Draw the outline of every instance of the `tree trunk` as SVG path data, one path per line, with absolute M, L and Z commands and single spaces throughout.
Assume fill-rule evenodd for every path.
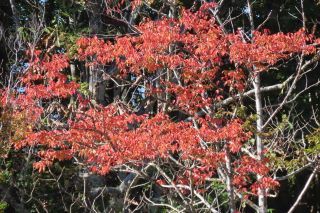
M 106 83 L 103 79 L 103 67 L 98 65 L 94 65 L 89 67 L 89 91 L 91 95 L 92 98 L 99 104 L 106 105 L 105 95 L 106 87 Z M 103 8 L 101 4 L 101 1 L 97 0 L 89 0 L 86 4 L 86 5 L 89 21 L 90 34 L 94 35 L 98 34 L 102 32 L 102 28 L 101 15 L 103 11 Z
M 262 161 L 264 157 L 263 150 L 263 142 L 261 137 L 261 133 L 263 124 L 263 120 L 262 115 L 263 114 L 262 107 L 262 102 L 261 93 L 260 88 L 261 90 L 260 74 L 255 72 L 255 76 L 253 82 L 255 93 L 255 101 L 257 118 L 256 125 L 257 130 L 256 137 L 256 145 L 258 160 Z M 266 190 L 262 189 L 259 188 L 258 193 L 259 213 L 266 213 L 267 211 L 267 207 Z M 263 177 L 259 175 L 257 177 L 258 181 Z
M 15 0 L 10 0 L 10 4 L 12 12 L 13 18 L 16 28 L 17 30 L 19 27 L 19 16 L 17 11 L 16 6 Z
M 233 174 L 231 162 L 230 156 L 230 152 L 228 147 L 226 145 L 226 154 L 225 158 L 226 162 L 226 183 L 229 200 L 229 203 L 230 213 L 232 213 L 236 212 L 235 198 L 234 195 L 233 179 Z

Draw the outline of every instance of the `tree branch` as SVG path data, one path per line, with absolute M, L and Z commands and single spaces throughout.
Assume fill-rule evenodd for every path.
M 275 180 L 279 180 L 280 181 L 285 180 L 296 174 L 301 172 L 307 168 L 308 168 L 314 163 L 309 163 L 304 166 L 284 176 L 280 177 L 275 177 Z
M 298 205 L 300 202 L 305 193 L 309 187 L 313 178 L 315 175 L 317 171 L 318 167 L 315 167 L 313 171 L 309 177 L 304 187 L 299 195 L 297 199 L 293 205 L 289 210 L 288 213 L 292 213 Z
M 218 103 L 217 106 L 218 107 L 224 106 L 232 103 L 233 102 L 237 101 L 239 98 L 244 97 L 249 97 L 254 95 L 255 94 L 255 90 L 253 89 L 250 90 L 242 94 L 238 94 L 234 97 L 230 97 L 226 99 L 221 102 Z M 291 76 L 282 83 L 277 84 L 270 86 L 262 87 L 260 88 L 260 92 L 268 92 L 272 91 L 279 90 L 283 89 L 293 78 L 293 76 Z

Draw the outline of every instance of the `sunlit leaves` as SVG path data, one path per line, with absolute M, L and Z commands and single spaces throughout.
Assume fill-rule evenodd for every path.
M 85 62 L 88 67 L 98 65 L 107 66 L 114 65 L 117 70 L 110 74 L 104 69 L 104 75 L 135 86 L 131 79 L 141 78 L 144 83 L 138 87 L 143 88 L 143 101 L 154 99 L 167 105 L 154 113 L 148 112 L 139 116 L 128 105 L 126 110 L 122 110 L 114 103 L 104 106 L 98 106 L 82 95 L 77 83 L 68 80 L 64 73 L 69 65 L 69 59 L 63 54 L 41 56 L 39 51 L 31 58 L 29 69 L 21 79 L 21 85 L 26 91 L 9 96 L 15 115 L 24 117 L 30 124 L 25 133 L 16 140 L 14 146 L 18 149 L 28 146 L 37 147 L 37 153 L 40 160 L 34 165 L 40 172 L 57 160 L 79 160 L 93 171 L 104 175 L 113 169 L 126 165 L 138 167 L 145 164 L 166 160 L 174 155 L 181 161 L 195 163 L 195 167 L 186 169 L 180 173 L 198 184 L 202 184 L 217 172 L 217 168 L 226 163 L 226 156 L 231 154 L 234 173 L 233 184 L 242 190 L 250 190 L 255 193 L 257 188 L 271 188 L 277 186 L 277 182 L 268 177 L 269 171 L 266 160 L 258 160 L 242 152 L 242 148 L 252 136 L 251 132 L 244 130 L 242 120 L 229 116 L 221 117 L 209 112 L 217 102 L 224 98 L 245 91 L 252 66 L 256 67 L 260 72 L 267 71 L 269 67 L 298 53 L 312 54 L 316 49 L 311 45 L 313 37 L 306 35 L 303 30 L 290 34 L 272 34 L 256 32 L 251 42 L 240 31 L 235 34 L 225 34 L 210 15 L 208 9 L 215 6 L 211 4 L 203 7 L 197 12 L 183 10 L 180 20 L 166 18 L 156 21 L 146 20 L 138 26 L 140 35 L 117 37 L 111 42 L 95 37 L 78 39 L 77 44 L 78 50 L 73 59 Z M 44 125 L 46 106 L 43 102 L 51 103 L 55 99 L 67 99 L 71 97 L 77 97 L 70 116 L 65 119 L 59 128 Z M 188 119 L 175 121 L 168 116 L 168 111 L 175 109 L 187 115 Z M 173 180 L 178 183 L 187 184 L 185 177 Z M 198 117 L 199 112 L 208 112 L 206 116 Z M 256 174 L 263 177 L 257 183 Z

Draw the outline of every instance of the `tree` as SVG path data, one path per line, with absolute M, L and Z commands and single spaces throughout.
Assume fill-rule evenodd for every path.
M 259 73 L 269 69 L 280 61 L 287 59 L 294 54 L 301 53 L 307 55 L 314 54 L 316 49 L 312 44 L 314 39 L 301 31 L 290 35 L 281 34 L 269 35 L 265 33 L 254 33 L 254 37 L 248 42 L 242 33 L 226 34 L 210 19 L 210 10 L 213 4 L 205 4 L 196 12 L 183 11 L 181 19 L 165 19 L 147 22 L 139 26 L 141 36 L 116 38 L 115 43 L 105 42 L 97 38 L 83 38 L 78 41 L 78 48 L 77 60 L 87 60 L 88 66 L 100 66 L 103 77 L 111 79 L 120 87 L 124 79 L 129 79 L 130 89 L 134 91 L 131 99 L 126 102 L 116 102 L 106 107 L 93 105 L 78 95 L 78 103 L 73 103 L 78 110 L 63 110 L 63 106 L 54 106 L 52 101 L 56 98 L 64 99 L 75 94 L 78 87 L 75 82 L 66 83 L 67 79 L 60 71 L 69 67 L 68 60 L 63 54 L 43 57 L 37 52 L 31 56 L 29 68 L 32 72 L 27 72 L 22 78 L 22 86 L 27 91 L 12 97 L 18 106 L 16 116 L 25 116 L 31 124 L 22 139 L 14 142 L 16 148 L 36 145 L 40 150 L 37 154 L 43 159 L 33 165 L 42 172 L 56 160 L 69 160 L 73 158 L 84 162 L 92 171 L 104 174 L 112 169 L 129 167 L 135 174 L 134 178 L 141 177 L 160 187 L 172 187 L 179 197 L 178 201 L 182 207 L 195 212 L 195 203 L 197 199 L 213 212 L 218 211 L 208 203 L 200 192 L 204 190 L 207 179 L 217 176 L 227 187 L 230 212 L 236 212 L 236 194 L 240 194 L 241 199 L 256 209 L 256 205 L 242 196 L 259 191 L 259 197 L 265 199 L 266 191 L 279 184 L 268 176 L 269 169 L 263 156 L 263 149 L 259 143 L 263 125 L 259 124 L 261 103 L 259 96 L 260 85 L 255 86 L 258 119 L 257 138 L 258 157 L 254 157 L 249 144 L 249 154 L 240 150 L 253 133 L 243 128 L 235 107 L 233 115 L 221 109 L 222 98 L 246 90 L 246 80 L 252 76 L 257 80 Z M 65 118 L 53 125 L 38 123 L 47 109 L 49 114 Z M 160 167 L 170 159 L 176 163 L 176 169 L 168 174 Z M 144 168 L 153 167 L 160 173 L 157 182 Z M 103 67 L 113 63 L 117 64 L 116 73 L 109 73 Z M 266 212 L 265 200 L 259 203 L 259 212 Z M 134 108 L 143 111 L 142 115 L 136 115 Z M 185 119 L 173 117 L 178 113 L 183 114 Z M 251 174 L 259 175 L 257 179 L 252 179 Z M 177 178 L 181 172 L 186 178 Z M 43 101 L 51 104 L 47 108 Z
M 267 212 L 267 197 L 279 187 L 279 181 L 287 176 L 271 178 L 280 174 L 270 162 L 276 162 L 280 157 L 284 163 L 288 158 L 297 158 L 293 153 L 283 152 L 287 149 L 299 150 L 289 143 L 281 144 L 281 140 L 293 131 L 298 134 L 306 132 L 296 124 L 292 130 L 288 128 L 293 117 L 285 115 L 286 107 L 296 100 L 304 91 L 318 85 L 319 81 L 307 83 L 299 88 L 299 79 L 308 79 L 319 59 L 317 39 L 303 29 L 293 33 L 271 33 L 267 31 L 256 31 L 251 2 L 247 0 L 248 29 L 239 29 L 232 34 L 218 17 L 223 5 L 212 3 L 194 4 L 190 10 L 182 9 L 180 18 L 165 17 L 154 20 L 146 20 L 136 27 L 127 22 L 127 27 L 134 30 L 134 34 L 117 36 L 108 41 L 97 37 L 84 37 L 77 40 L 76 54 L 61 49 L 55 53 L 41 50 L 29 51 L 26 72 L 17 76 L 17 87 L 2 90 L 2 115 L 10 116 L 12 133 L 3 136 L 18 150 L 29 148 L 36 157 L 35 168 L 42 172 L 53 167 L 55 162 L 64 160 L 101 175 L 116 171 L 122 183 L 117 186 L 88 187 L 87 171 L 82 175 L 84 179 L 82 205 L 89 211 L 103 211 L 104 206 L 96 201 L 104 202 L 103 196 L 115 197 L 120 196 L 121 206 L 110 205 L 106 208 L 137 209 L 147 209 L 150 205 L 177 211 L 197 212 L 204 209 L 213 212 L 226 211 L 237 212 L 247 205 L 258 212 Z M 84 63 L 98 75 L 102 85 L 112 85 L 112 97 L 107 104 L 101 94 L 88 97 L 77 79 L 70 62 L 78 64 Z M 305 188 L 309 186 L 318 168 L 315 152 L 307 152 L 308 146 L 302 152 L 306 153 L 307 164 L 297 170 L 309 167 L 314 169 Z M 267 81 L 264 76 L 271 76 L 287 66 L 295 70 L 276 79 L 276 83 Z M 126 3 L 120 4 L 110 11 L 111 20 L 126 23 L 119 12 Z M 271 97 L 270 104 L 263 103 L 262 94 L 276 93 Z M 168 11 L 175 15 L 174 4 L 169 4 Z M 250 109 L 252 103 L 248 98 L 254 95 L 255 109 Z M 309 139 L 317 146 L 317 140 L 315 135 Z M 305 191 L 303 192 L 291 209 L 296 207 Z M 257 195 L 259 204 L 254 203 Z M 293 136 L 293 143 L 299 144 Z M 273 98 L 283 95 L 283 99 Z M 73 74 L 68 78 L 67 73 Z

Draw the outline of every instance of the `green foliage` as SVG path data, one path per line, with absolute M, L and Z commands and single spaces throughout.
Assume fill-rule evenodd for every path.
M 221 208 L 223 208 L 227 209 L 228 207 L 228 203 L 229 199 L 227 189 L 225 184 L 218 180 L 213 180 L 210 185 L 213 190 L 217 192 L 216 193 L 218 196 L 218 200 L 221 205 Z M 208 200 L 210 203 L 214 202 L 214 199 L 216 198 L 211 197 L 210 196 Z
M 252 114 L 248 116 L 244 119 L 244 123 L 243 126 L 245 130 L 253 132 L 257 132 L 256 131 L 255 123 L 258 117 L 256 114 Z
M 272 213 L 276 212 L 276 210 L 271 208 L 269 209 L 267 209 L 267 213 Z
M 0 201 L 0 213 L 4 213 L 7 207 L 8 207 L 8 203 L 4 201 Z
M 267 156 L 269 160 L 269 165 L 270 165 L 275 169 L 279 169 L 283 171 L 287 171 L 288 173 L 292 172 L 297 169 L 303 166 L 307 163 L 307 160 L 303 154 L 302 154 L 304 150 L 300 150 L 300 152 L 295 152 L 290 155 L 292 156 L 287 156 L 282 153 L 277 152 L 279 151 L 272 150 L 268 150 L 270 151 L 266 154 L 266 158 Z
M 313 155 L 314 154 L 319 154 L 320 150 L 320 128 L 317 129 L 311 134 L 307 137 L 308 141 L 310 144 L 309 148 L 305 151 L 308 151 L 306 152 Z
M 80 85 L 79 92 L 86 96 L 89 96 L 89 84 L 86 82 L 81 82 Z
M 10 179 L 11 175 L 11 173 L 9 171 L 5 170 L 4 171 L 0 171 L 0 184 L 3 183 L 8 183 Z

